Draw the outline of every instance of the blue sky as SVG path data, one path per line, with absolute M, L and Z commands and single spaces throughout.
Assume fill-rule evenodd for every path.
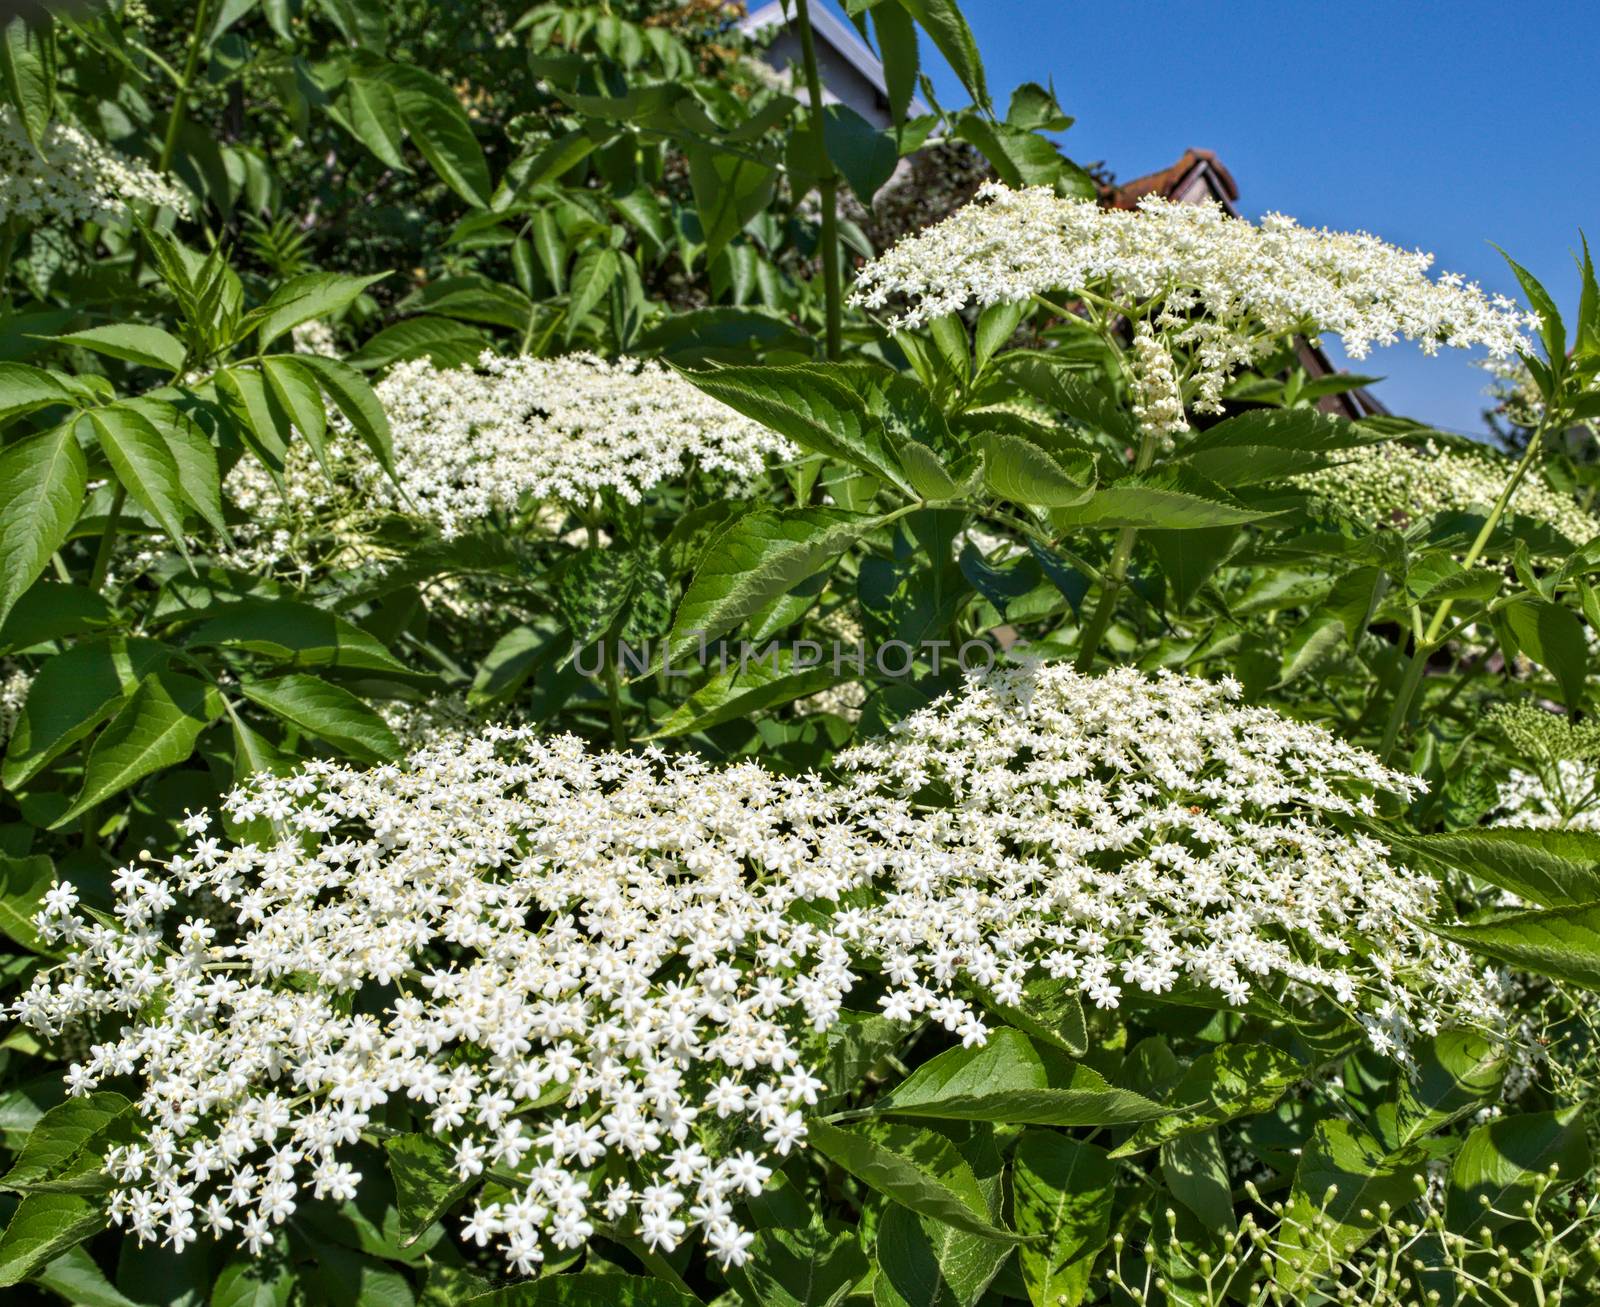
M 1054 84 L 1064 108 L 1078 120 L 1060 142 L 1079 161 L 1103 160 L 1124 180 L 1166 166 L 1191 146 L 1214 149 L 1239 183 L 1241 210 L 1252 218 L 1277 209 L 1308 225 L 1366 229 L 1388 240 L 1435 253 L 1435 269 L 1456 270 L 1492 289 L 1517 294 L 1514 278 L 1490 242 L 1498 243 L 1545 282 L 1566 315 L 1576 308 L 1577 282 L 1570 256 L 1582 227 L 1600 250 L 1600 133 L 1595 124 L 1600 45 L 1600 5 L 1451 3 L 1280 3 L 1155 0 L 963 0 L 1001 110 L 1012 86 L 1028 80 Z M 1429 359 L 1405 343 L 1374 352 L 1359 369 L 1387 378 L 1376 392 L 1394 411 L 1454 430 L 1481 433 L 1484 374 L 1456 352 Z M 964 104 L 967 98 L 923 38 L 923 59 L 946 106 Z

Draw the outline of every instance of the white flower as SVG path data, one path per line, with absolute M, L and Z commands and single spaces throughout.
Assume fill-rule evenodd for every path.
M 44 1034 L 96 1017 L 107 1034 L 68 1073 L 75 1095 L 113 1079 L 142 1080 L 143 1139 L 111 1149 L 112 1211 L 140 1239 L 163 1237 L 158 1213 L 196 1210 L 257 1253 L 308 1194 L 342 1197 L 361 1184 L 341 1150 L 408 1113 L 464 1178 L 492 1174 L 498 1199 L 473 1209 L 462 1232 L 525 1272 L 589 1237 L 595 1213 L 664 1252 L 698 1230 L 714 1255 L 735 1264 L 749 1245 L 731 1213 L 806 1136 L 805 1112 L 825 1101 L 813 1058 L 865 972 L 875 972 L 893 1018 L 937 1022 L 970 1047 L 988 1036 L 974 986 L 1014 993 L 1044 973 L 1072 980 L 1093 1003 L 1114 1007 L 1129 989 L 1211 988 L 1240 1003 L 1264 986 L 1287 1002 L 1319 990 L 1362 1018 L 1376 1046 L 1402 1059 L 1411 1033 L 1447 1021 L 1496 1024 L 1499 1009 L 1464 951 L 1424 929 L 1436 891 L 1349 822 L 1373 787 L 1414 793 L 1421 785 L 1315 727 L 1232 701 L 1228 686 L 1124 670 L 1089 679 L 1061 666 L 1000 671 L 838 758 L 843 781 L 772 773 L 751 760 L 717 767 L 694 755 L 587 753 L 579 740 L 502 727 L 447 737 L 400 765 L 365 770 L 314 760 L 290 777 L 259 775 L 224 801 L 235 824 L 273 813 L 283 832 L 272 847 L 202 840 L 165 870 L 134 864 L 114 877 L 116 929 L 83 918 L 70 891 L 54 890 L 36 924 L 65 957 L 14 1002 L 13 1014 Z
M 130 205 L 145 204 L 174 209 L 180 216 L 188 214 L 188 199 L 173 182 L 141 163 L 116 153 L 77 127 L 55 120 L 46 127 L 36 153 L 14 108 L 0 105 L 0 221 L 15 217 L 26 223 L 120 222 L 127 217 Z
M 603 492 L 635 504 L 656 485 L 698 472 L 740 487 L 773 463 L 797 454 L 787 440 L 706 395 L 676 373 L 654 362 L 626 358 L 610 363 L 587 353 L 548 358 L 484 354 L 477 365 L 439 371 L 426 359 L 397 364 L 374 388 L 391 426 L 397 475 L 392 481 L 340 418 L 329 435 L 332 484 L 302 440 L 292 443 L 284 474 L 287 500 L 256 460 L 241 460 L 228 479 L 228 494 L 256 524 L 246 532 L 249 555 L 270 559 L 284 553 L 309 520 L 330 520 L 339 536 L 359 545 L 372 519 L 385 511 L 410 514 L 434 523 L 449 537 L 487 518 L 546 502 L 584 510 Z
M 1406 337 L 1431 354 L 1441 347 L 1485 346 L 1493 357 L 1505 358 L 1528 345 L 1522 330 L 1538 321 L 1504 296 L 1491 297 L 1454 275 L 1429 280 L 1432 255 L 1387 244 L 1371 235 L 1302 228 L 1285 215 L 1270 214 L 1258 225 L 1230 216 L 1220 205 L 1175 203 L 1150 195 L 1131 211 L 1102 208 L 1092 201 L 1057 197 L 1048 187 L 1012 190 L 993 182 L 981 188 L 976 202 L 901 243 L 860 270 L 851 300 L 874 310 L 901 296 L 910 302 L 895 324 L 912 327 L 968 306 L 1022 301 L 1055 291 L 1095 292 L 1136 318 L 1152 317 L 1168 341 L 1193 350 L 1196 408 L 1215 408 L 1227 378 L 1289 334 L 1337 334 L 1352 359 Z

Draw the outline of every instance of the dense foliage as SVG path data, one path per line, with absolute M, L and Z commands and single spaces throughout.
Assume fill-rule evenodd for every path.
M 1050 89 L 1026 84 L 998 108 L 955 0 L 846 0 L 884 64 L 886 127 L 823 95 L 806 0 L 797 0 L 798 65 L 779 71 L 716 1 L 118 0 L 9 19 L 0 33 L 0 1039 L 0 1283 L 8 1303 L 244 1307 L 847 1305 L 1589 1302 L 1600 1296 L 1600 1216 L 1591 1175 L 1600 953 L 1600 743 L 1589 671 L 1600 623 L 1594 422 L 1600 421 L 1600 289 L 1585 245 L 1576 323 L 1515 263 L 1526 304 L 1488 294 L 1381 240 L 1153 198 L 1119 209 L 1055 141 L 1072 125 Z M 1324 335 L 1358 358 L 1390 348 L 1476 349 L 1493 369 L 1503 450 L 1388 415 L 1349 419 L 1328 406 L 1369 379 L 1305 371 Z M 936 48 L 972 101 L 941 106 L 918 61 Z

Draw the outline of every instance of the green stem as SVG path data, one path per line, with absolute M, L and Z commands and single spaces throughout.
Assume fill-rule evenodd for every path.
M 1533 433 L 1526 449 L 1463 560 L 1464 568 L 1470 569 L 1480 557 L 1504 515 L 1510 500 L 1542 448 L 1548 417 Z M 1424 639 L 1429 642 L 1436 640 L 1452 607 L 1453 599 L 1446 598 L 1440 605 L 1428 627 Z
M 89 583 L 90 590 L 96 592 L 103 588 L 108 572 L 118 531 L 119 516 L 126 500 L 126 491 L 120 484 L 114 493 L 93 565 Z
M 1124 583 L 1138 533 L 1136 527 L 1123 527 L 1119 533 L 1111 561 L 1105 572 L 1101 594 L 1097 606 L 1081 636 L 1075 667 L 1081 673 L 1087 673 L 1092 667 L 1101 642 L 1114 614 L 1116 603 Z M 1157 445 L 1156 434 L 1147 430 L 1143 435 L 1134 468 L 1135 475 L 1147 471 L 1155 456 Z
M 811 124 L 817 158 L 824 171 L 819 182 L 821 213 L 821 236 L 825 305 L 825 343 L 827 360 L 836 362 L 842 353 L 842 272 L 839 247 L 837 211 L 838 176 L 829 159 L 826 146 L 822 89 L 809 10 L 809 0 L 797 0 L 797 17 L 810 104 Z
M 200 57 L 204 47 L 203 35 L 210 7 L 209 0 L 200 0 L 196 8 L 195 23 L 190 36 L 183 72 L 175 93 L 158 168 L 161 173 L 168 171 L 176 150 L 187 98 L 196 76 Z
M 609 651 L 603 650 L 605 667 L 605 682 L 614 746 L 620 750 L 627 748 L 628 740 L 620 698 L 620 682 L 616 661 L 616 641 Z
M 1080 673 L 1088 672 L 1092 667 L 1101 642 L 1112 618 L 1121 589 L 1126 579 L 1127 569 L 1137 537 L 1137 528 L 1123 527 L 1119 533 L 1111 561 L 1103 575 L 1103 584 L 1097 605 L 1081 636 L 1075 666 Z
M 1428 659 L 1433 651 L 1431 646 L 1426 643 L 1416 643 L 1386 723 L 1379 754 L 1381 760 L 1388 761 L 1397 742 L 1400 731 L 1409 713 L 1410 706 L 1424 673 Z
M 1453 605 L 1453 598 L 1446 598 L 1440 604 L 1425 629 L 1421 628 L 1420 610 L 1413 609 L 1413 621 L 1417 628 L 1413 640 L 1413 650 L 1387 720 L 1379 754 L 1385 762 L 1389 760 L 1409 715 L 1429 658 L 1444 642 L 1442 636 Z M 1476 564 L 1506 512 L 1511 498 L 1532 466 L 1541 449 L 1549 420 L 1547 411 L 1546 417 L 1534 431 L 1524 452 L 1463 559 L 1463 568 L 1469 569 Z

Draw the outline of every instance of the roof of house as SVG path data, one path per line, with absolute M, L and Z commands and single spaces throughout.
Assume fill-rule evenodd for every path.
M 1191 202 L 1210 197 L 1232 211 L 1240 193 L 1231 174 L 1212 151 L 1190 147 L 1173 165 L 1122 184 L 1112 184 L 1102 189 L 1103 198 L 1113 207 L 1132 209 L 1145 195 L 1156 194 L 1170 199 Z
M 827 45 L 887 99 L 887 85 L 881 62 L 853 27 L 822 7 L 814 6 L 809 10 L 814 39 Z M 787 27 L 795 18 L 794 0 L 772 0 L 747 15 L 740 23 L 740 31 L 752 36 L 776 27 Z M 907 113 L 912 117 L 928 114 L 929 108 L 914 95 Z

